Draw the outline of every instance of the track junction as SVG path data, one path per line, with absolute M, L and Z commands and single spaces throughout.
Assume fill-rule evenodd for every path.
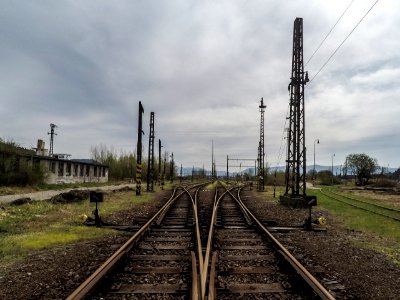
M 239 297 L 246 299 L 263 299 L 272 297 L 276 299 L 295 299 L 310 298 L 335 299 L 268 230 L 252 213 L 244 204 L 240 196 L 244 186 L 228 186 L 224 183 L 216 182 L 189 186 L 180 186 L 175 188 L 166 204 L 100 267 L 71 294 L 67 299 L 161 299 L 235 299 Z

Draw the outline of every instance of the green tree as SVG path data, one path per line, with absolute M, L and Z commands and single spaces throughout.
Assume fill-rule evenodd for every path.
M 114 148 L 110 146 L 110 148 L 103 144 L 98 145 L 91 147 L 91 158 L 109 167 L 109 178 L 113 180 L 118 180 L 131 179 L 136 178 L 136 155 L 130 152 L 126 153 L 122 152 L 118 155 Z M 147 170 L 148 162 L 147 153 L 143 153 L 142 160 L 142 182 L 145 182 L 147 177 Z M 166 173 L 164 179 L 169 180 L 170 178 L 170 162 L 168 159 L 170 158 L 168 153 L 166 153 L 167 159 L 165 169 Z M 158 156 L 154 162 L 154 180 L 158 180 Z M 161 166 L 162 164 L 161 172 L 163 175 L 164 167 L 164 157 L 163 155 Z M 176 169 L 174 169 L 174 176 L 176 176 Z
M 346 165 L 348 169 L 352 174 L 356 176 L 358 184 L 363 185 L 367 184 L 378 167 L 377 159 L 371 157 L 363 153 L 361 154 L 351 154 L 346 157 L 345 165 Z

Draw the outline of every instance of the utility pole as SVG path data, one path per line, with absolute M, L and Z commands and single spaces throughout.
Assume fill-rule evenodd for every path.
M 154 129 L 154 112 L 150 112 L 150 129 L 149 140 L 148 161 L 147 182 L 147 191 L 154 191 L 154 140 L 155 136 Z
M 227 172 L 226 170 L 227 174 L 227 180 L 229 183 L 229 157 L 227 154 Z
M 165 150 L 164 155 L 164 159 L 163 174 L 163 180 L 167 179 L 166 178 L 166 165 L 167 157 L 167 153 Z
M 212 164 L 211 177 L 214 178 L 214 152 L 213 139 L 212 141 Z
M 47 133 L 50 134 L 50 143 L 49 156 L 52 157 L 53 157 L 54 153 L 53 154 L 54 148 L 54 135 L 57 135 L 57 133 L 55 133 L 55 128 L 59 127 L 58 126 L 52 123 L 50 125 L 50 132 Z
M 174 156 L 172 151 L 171 157 L 170 172 L 170 182 L 173 183 L 174 167 Z
M 158 159 L 159 157 L 158 166 L 158 172 L 159 186 L 161 186 L 161 152 L 162 144 L 161 146 L 161 141 L 159 138 L 159 152 Z
M 144 109 L 140 101 L 139 100 L 138 126 L 138 132 L 137 149 L 137 153 L 136 174 L 136 195 L 139 196 L 141 195 L 141 186 L 142 158 L 142 136 L 144 133 L 142 129 L 142 114 L 144 113 Z
M 265 159 L 264 138 L 264 114 L 266 106 L 265 106 L 263 102 L 263 98 L 261 98 L 261 102 L 259 108 L 260 114 L 261 112 L 260 127 L 260 132 L 259 153 L 260 166 L 259 171 L 260 169 L 259 178 L 259 191 L 264 191 L 265 187 L 265 163 L 264 159 Z
M 305 131 L 304 98 L 304 86 L 309 81 L 307 72 L 304 72 L 303 63 L 303 18 L 296 18 L 294 22 L 293 39 L 292 70 L 290 81 L 288 88 L 290 92 L 290 103 L 287 157 L 286 174 L 286 184 L 285 195 L 294 198 L 298 197 L 305 198 L 306 180 L 306 164 Z

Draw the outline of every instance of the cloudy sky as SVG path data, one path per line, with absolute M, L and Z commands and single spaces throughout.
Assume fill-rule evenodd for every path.
M 210 167 L 212 139 L 217 165 L 225 164 L 226 156 L 241 158 L 256 158 L 259 137 L 259 101 L 262 96 L 267 106 L 265 117 L 265 137 L 267 161 L 270 165 L 284 164 L 283 159 L 278 160 L 289 99 L 287 88 L 291 71 L 292 37 L 294 18 L 302 16 L 304 24 L 304 59 L 308 59 L 350 3 L 349 9 L 322 46 L 305 68 L 312 78 L 376 0 L 233 1 L 148 0 L 136 1 L 3 1 L 0 13 L 0 121 L 0 138 L 14 141 L 27 148 L 36 146 L 37 139 L 44 139 L 49 146 L 49 123 L 58 124 L 54 149 L 56 153 L 69 153 L 74 158 L 89 158 L 91 146 L 103 144 L 120 152 L 136 151 L 138 100 L 144 104 L 145 150 L 147 154 L 150 111 L 155 111 L 156 151 L 160 138 L 166 151 L 173 152 L 178 164 Z M 321 140 L 316 147 L 316 164 L 329 165 L 334 152 L 334 164 L 343 163 L 347 154 L 364 152 L 377 159 L 382 166 L 400 167 L 400 121 L 399 86 L 400 70 L 400 17 L 400 2 L 396 0 L 380 0 L 317 77 L 306 86 L 306 137 L 308 164 L 312 164 L 314 139 Z

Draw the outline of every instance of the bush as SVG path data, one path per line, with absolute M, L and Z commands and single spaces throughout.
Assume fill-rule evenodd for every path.
M 274 182 L 276 182 L 276 185 L 279 186 L 285 186 L 285 173 L 283 172 L 276 172 L 276 176 L 275 178 L 275 173 L 268 174 L 267 178 L 266 179 L 266 185 L 274 185 Z
M 397 185 L 396 181 L 391 180 L 383 178 L 379 178 L 381 179 L 377 179 L 371 186 L 376 187 L 382 187 L 393 188 L 397 186 Z
M 332 177 L 333 179 L 333 184 L 337 184 L 341 182 L 339 180 L 337 177 L 333 176 L 332 172 L 328 170 L 325 170 L 318 172 L 317 177 L 318 180 L 321 185 L 332 185 Z

